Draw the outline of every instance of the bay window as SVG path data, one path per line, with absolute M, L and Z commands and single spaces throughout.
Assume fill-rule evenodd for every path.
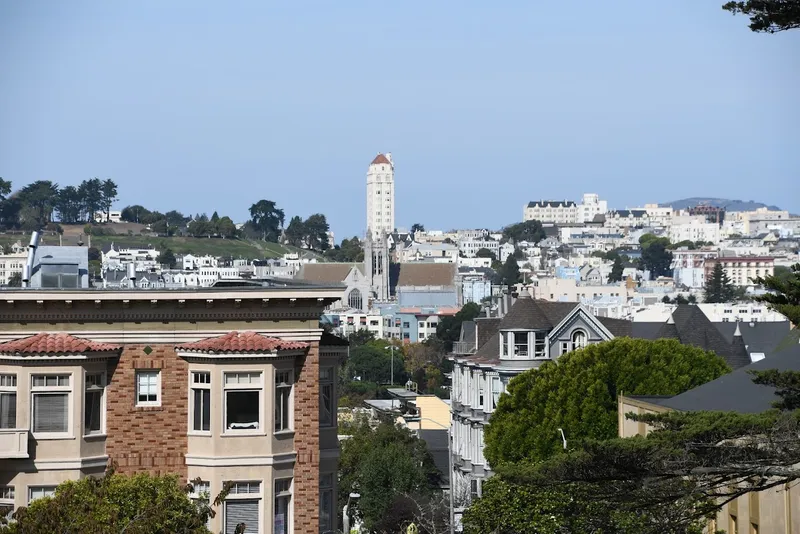
M 16 428 L 17 394 L 17 376 L 14 374 L 0 374 L 0 429 L 11 429 Z
M 261 372 L 232 372 L 224 374 L 224 427 L 226 432 L 250 431 L 262 428 L 261 421 L 262 417 L 261 402 L 263 389 Z
M 84 420 L 84 435 L 103 434 L 103 423 L 105 407 L 105 378 L 103 373 L 85 374 Z
M 276 371 L 275 376 L 275 432 L 287 431 L 292 429 L 292 408 L 291 404 L 293 384 L 291 371 Z
M 224 504 L 224 534 L 235 534 L 238 524 L 246 524 L 246 531 L 261 532 L 260 517 L 261 483 L 257 481 L 251 482 L 236 482 L 232 483 Z
M 39 434 L 39 438 L 51 435 L 65 435 L 69 433 L 71 411 L 69 406 L 71 390 L 71 374 L 53 375 L 32 375 L 32 430 L 34 435 Z
M 191 373 L 191 398 L 190 396 L 192 420 L 191 430 L 195 432 L 210 432 L 211 394 L 211 376 L 210 372 L 201 371 Z

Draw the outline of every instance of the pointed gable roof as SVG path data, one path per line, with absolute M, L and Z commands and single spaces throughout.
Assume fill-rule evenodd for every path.
M 388 159 L 383 153 L 379 153 L 373 160 L 370 165 L 381 164 L 386 164 L 391 165 L 391 163 Z
M 575 302 L 556 302 L 540 301 L 533 299 L 528 291 L 524 290 L 519 295 L 507 314 L 503 317 L 498 330 L 512 330 L 516 329 L 535 330 L 550 330 L 561 321 L 579 305 Z
M 50 355 L 63 354 L 78 354 L 88 352 L 112 352 L 121 350 L 121 345 L 102 343 L 76 337 L 66 333 L 49 333 L 43 332 L 35 335 L 11 341 L 0 343 L 0 354 L 24 355 L 29 354 L 46 354 Z
M 191 352 L 216 353 L 249 353 L 272 352 L 280 350 L 301 350 L 307 348 L 309 344 L 302 342 L 288 341 L 277 338 L 265 336 L 251 331 L 240 332 L 233 331 L 222 336 L 176 346 L 176 350 Z

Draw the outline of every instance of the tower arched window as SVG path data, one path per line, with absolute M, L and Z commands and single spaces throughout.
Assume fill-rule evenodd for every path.
M 362 309 L 363 301 L 362 295 L 360 289 L 352 289 L 348 295 L 348 307 L 356 309 Z
M 576 330 L 572 335 L 572 342 L 573 350 L 577 350 L 586 347 L 588 344 L 588 338 L 586 334 L 583 330 Z

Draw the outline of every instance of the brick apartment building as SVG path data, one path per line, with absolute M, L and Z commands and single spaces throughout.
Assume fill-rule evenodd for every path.
M 184 480 L 202 479 L 194 490 L 215 496 L 226 482 L 233 482 L 233 489 L 209 527 L 214 532 L 230 533 L 238 522 L 247 522 L 247 532 L 276 534 L 324 532 L 335 528 L 338 447 L 336 427 L 336 363 L 348 350 L 339 339 L 324 335 L 317 325 L 324 307 L 342 298 L 343 286 L 288 283 L 246 288 L 208 288 L 193 290 L 91 290 L 31 289 L 3 290 L 0 301 L 0 505 L 25 506 L 33 499 L 50 494 L 60 482 L 103 473 L 109 462 L 115 462 L 121 472 L 177 473 Z

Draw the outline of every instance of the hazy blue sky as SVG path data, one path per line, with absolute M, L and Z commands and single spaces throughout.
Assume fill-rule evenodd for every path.
M 421 222 L 430 228 L 497 227 L 520 219 L 525 201 L 544 198 L 578 198 L 582 192 L 598 192 L 616 209 L 692 196 L 714 196 L 768 202 L 800 213 L 800 31 L 770 36 L 750 33 L 747 19 L 721 11 L 722 0 L 515 2 L 439 1 L 245 2 L 154 0 L 119 1 L 7 0 L 0 2 L 0 175 L 18 186 L 40 178 L 67 185 L 95 176 L 117 180 L 123 205 L 139 203 L 155 209 L 227 214 L 244 221 L 249 205 L 261 198 L 275 200 L 289 216 L 325 212 L 338 239 L 365 229 L 365 172 L 377 151 L 392 151 L 396 162 L 397 226 Z

